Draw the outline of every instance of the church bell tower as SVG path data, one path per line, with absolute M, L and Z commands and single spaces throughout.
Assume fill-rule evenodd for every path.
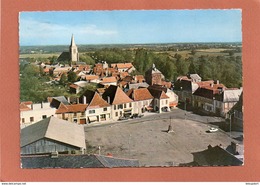
M 77 47 L 74 40 L 74 36 L 72 33 L 71 43 L 69 53 L 70 51 L 70 57 L 72 62 L 78 62 L 79 60 L 79 56 Z

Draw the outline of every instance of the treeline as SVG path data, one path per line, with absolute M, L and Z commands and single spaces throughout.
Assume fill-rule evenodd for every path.
M 175 81 L 178 76 L 196 73 L 200 75 L 203 80 L 218 80 L 222 83 L 229 87 L 242 87 L 242 63 L 241 56 L 234 56 L 233 53 L 227 56 L 212 56 L 204 55 L 198 56 L 191 53 L 192 54 L 189 58 L 185 58 L 181 55 L 177 53 L 172 57 L 169 53 L 165 52 L 155 52 L 152 50 L 141 48 L 132 50 L 128 50 L 116 48 L 108 48 L 106 49 L 99 50 L 91 54 L 91 57 L 97 62 L 105 61 L 110 64 L 110 63 L 127 62 L 133 62 L 133 64 L 137 70 L 135 73 L 144 75 L 145 73 L 152 65 L 154 63 L 158 69 L 162 72 L 167 80 L 171 81 Z M 233 51 L 235 50 L 226 50 L 226 52 Z M 241 50 L 237 51 L 236 52 L 242 51 Z
M 166 79 L 170 81 L 175 81 L 178 76 L 196 73 L 200 75 L 203 80 L 218 80 L 222 83 L 229 87 L 242 87 L 242 61 L 240 56 L 235 57 L 233 56 L 202 56 L 198 57 L 192 56 L 188 58 L 183 58 L 180 54 L 175 54 L 173 58 L 167 53 L 156 53 L 148 51 L 144 49 L 140 49 L 136 51 L 135 58 L 133 62 L 137 70 L 141 75 L 152 66 L 153 62 L 159 70 L 164 74 Z

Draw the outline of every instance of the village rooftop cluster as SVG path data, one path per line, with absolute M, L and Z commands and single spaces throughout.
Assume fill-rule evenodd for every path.
M 99 125 L 120 121 L 124 124 L 124 120 L 147 117 L 151 113 L 163 114 L 163 113 L 178 110 L 177 106 L 185 110 L 192 110 L 198 114 L 204 114 L 218 116 L 231 119 L 232 124 L 242 128 L 243 126 L 242 88 L 228 88 L 223 84 L 217 80 L 209 80 L 205 81 L 197 74 L 189 74 L 185 76 L 179 76 L 174 83 L 165 80 L 164 75 L 158 70 L 154 64 L 150 68 L 144 75 L 134 75 L 135 67 L 132 63 L 127 62 L 107 64 L 105 60 L 92 66 L 84 64 L 79 61 L 79 53 L 73 37 L 72 37 L 69 52 L 64 52 L 58 57 L 57 61 L 68 60 L 72 61 L 70 65 L 50 65 L 43 63 L 38 64 L 45 74 L 54 77 L 49 83 L 59 83 L 62 75 L 66 75 L 71 71 L 76 73 L 79 81 L 69 84 L 70 92 L 76 95 L 71 97 L 60 96 L 56 97 L 49 97 L 46 102 L 36 103 L 30 101 L 20 102 L 20 109 L 21 143 L 22 166 L 26 168 L 35 167 L 104 167 L 123 167 L 130 166 L 134 167 L 139 166 L 138 160 L 134 159 L 127 159 L 115 158 L 111 156 L 93 155 L 87 155 L 87 145 L 85 141 L 84 125 Z M 54 166 L 47 162 L 48 154 L 60 161 L 60 165 Z M 68 156 L 70 163 L 64 166 L 65 157 L 59 154 L 76 154 Z M 97 89 L 93 90 L 84 88 L 89 84 L 96 84 Z M 41 161 L 39 166 L 35 165 L 37 161 Z M 40 158 L 38 154 L 43 154 Z M 239 160 L 237 164 L 242 164 Z

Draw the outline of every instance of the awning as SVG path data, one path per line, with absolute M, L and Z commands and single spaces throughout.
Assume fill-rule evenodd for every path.
M 148 110 L 153 110 L 153 107 L 149 106 L 145 108 Z
M 174 102 L 170 102 L 169 105 L 170 107 L 177 106 L 178 103 Z
M 128 108 L 130 109 L 124 109 L 124 112 L 131 112 L 132 110 L 132 108 Z
M 97 116 L 90 116 L 88 117 L 90 122 L 98 121 L 97 120 Z

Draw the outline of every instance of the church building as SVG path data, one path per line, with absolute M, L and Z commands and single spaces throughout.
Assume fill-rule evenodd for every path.
M 68 61 L 74 63 L 80 62 L 79 61 L 79 56 L 78 49 L 75 43 L 74 36 L 73 34 L 71 38 L 71 43 L 69 48 L 69 52 L 62 52 L 60 56 L 58 57 L 57 61 L 59 62 L 64 61 Z
M 155 64 L 153 64 L 151 68 L 147 71 L 145 73 L 145 78 L 146 82 L 150 85 L 155 85 L 153 84 L 161 85 L 164 79 L 164 75 L 155 67 Z

